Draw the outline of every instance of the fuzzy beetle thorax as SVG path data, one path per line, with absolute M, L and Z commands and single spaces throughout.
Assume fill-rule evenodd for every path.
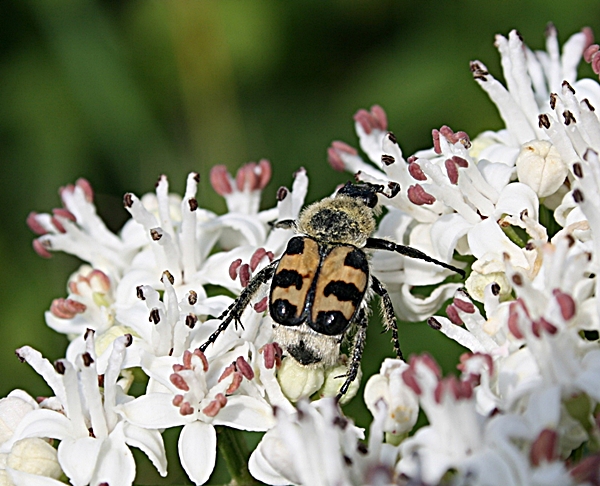
M 300 213 L 298 224 L 299 231 L 319 241 L 330 243 L 350 244 L 362 248 L 375 229 L 376 223 L 372 209 L 356 198 L 338 194 L 338 195 L 324 199 L 309 206 Z

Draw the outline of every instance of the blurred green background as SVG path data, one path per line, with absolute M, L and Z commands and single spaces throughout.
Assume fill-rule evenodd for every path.
M 517 27 L 531 48 L 543 48 L 546 22 L 555 22 L 562 42 L 585 25 L 599 29 L 600 4 L 597 0 L 557 1 L 429 1 L 355 0 L 286 2 L 273 0 L 170 1 L 6 0 L 0 3 L 0 208 L 1 226 L 0 359 L 2 374 L 0 397 L 19 386 L 34 395 L 49 393 L 42 380 L 13 356 L 14 348 L 30 343 L 51 359 L 62 357 L 67 341 L 45 327 L 43 314 L 54 298 L 66 296 L 66 278 L 79 265 L 75 259 L 59 254 L 45 261 L 31 250 L 32 235 L 24 223 L 29 211 L 46 212 L 59 205 L 58 188 L 84 176 L 94 185 L 99 212 L 116 231 L 128 217 L 120 202 L 125 191 L 141 194 L 152 190 L 159 173 L 168 174 L 174 192 L 183 192 L 186 174 L 193 170 L 201 173 L 199 204 L 221 213 L 226 206 L 208 185 L 208 172 L 214 164 L 226 164 L 233 173 L 244 162 L 271 159 L 275 174 L 264 192 L 263 207 L 274 205 L 276 188 L 290 184 L 294 170 L 306 166 L 310 179 L 309 202 L 329 194 L 337 184 L 348 180 L 351 175 L 334 172 L 326 162 L 326 148 L 336 138 L 356 145 L 352 117 L 356 110 L 377 103 L 386 109 L 391 127 L 407 155 L 431 145 L 431 129 L 446 124 L 475 136 L 479 131 L 502 127 L 494 107 L 470 76 L 469 60 L 480 59 L 499 77 L 499 58 L 493 46 L 494 35 Z M 428 350 L 450 371 L 461 349 L 449 345 L 425 325 L 410 325 L 402 331 L 404 353 Z M 364 361 L 367 374 L 378 368 L 379 358 Z M 379 331 L 371 329 L 370 336 L 376 343 Z M 384 345 L 384 353 L 391 354 L 391 345 Z

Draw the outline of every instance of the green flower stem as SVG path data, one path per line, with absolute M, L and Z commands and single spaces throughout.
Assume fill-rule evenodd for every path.
M 227 467 L 232 478 L 232 483 L 238 486 L 251 485 L 258 485 L 262 484 L 254 479 L 250 474 L 247 465 L 248 459 L 250 455 L 242 432 L 225 426 L 216 426 L 218 448 L 227 465 Z

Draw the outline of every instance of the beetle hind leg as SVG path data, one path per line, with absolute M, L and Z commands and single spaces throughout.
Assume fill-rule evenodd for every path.
M 367 316 L 364 308 L 360 308 L 356 321 L 358 328 L 353 341 L 352 354 L 350 363 L 346 374 L 342 375 L 346 377 L 336 397 L 337 401 L 345 394 L 346 394 L 351 384 L 357 377 L 360 366 L 360 364 L 366 341 L 366 333 L 368 322 Z

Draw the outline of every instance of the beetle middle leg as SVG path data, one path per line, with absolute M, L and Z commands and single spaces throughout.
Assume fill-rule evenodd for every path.
M 384 321 L 384 325 L 387 330 L 391 329 L 394 348 L 398 358 L 404 361 L 403 355 L 399 344 L 397 320 L 391 299 L 387 290 L 381 282 L 376 278 L 372 276 L 372 288 L 376 294 L 380 296 L 381 299 L 382 315 Z

